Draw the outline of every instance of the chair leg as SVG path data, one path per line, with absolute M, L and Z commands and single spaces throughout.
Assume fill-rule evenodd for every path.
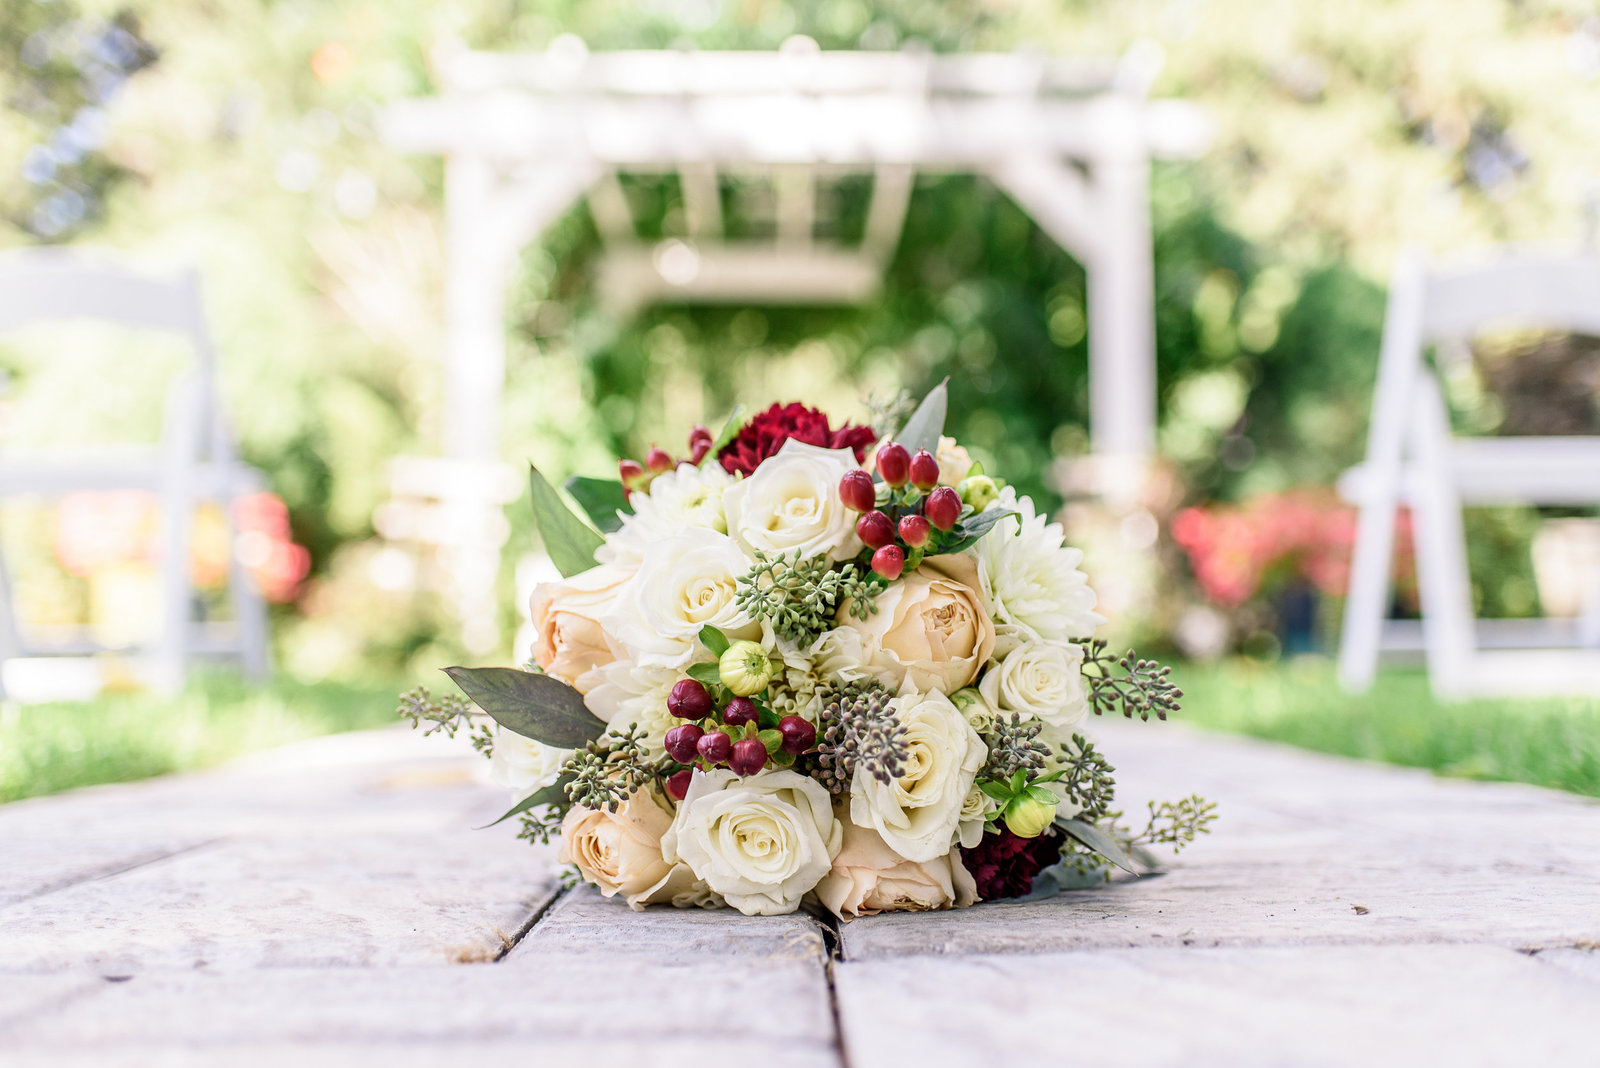
M 230 495 L 224 500 L 229 548 L 228 578 L 230 599 L 236 620 L 240 658 L 245 675 L 252 681 L 265 681 L 271 674 L 269 622 L 266 603 L 252 577 L 240 561 L 236 550 L 237 526 L 232 511 L 233 505 L 238 498 Z
M 170 695 L 181 689 L 186 679 L 193 626 L 192 617 L 193 590 L 190 575 L 190 539 L 197 495 L 196 468 L 201 446 L 199 383 L 191 379 L 176 386 L 169 408 L 161 494 L 162 546 L 160 561 L 162 629 L 155 656 L 155 688 Z
M 1397 512 L 1396 475 L 1380 479 L 1391 492 L 1363 501 L 1360 509 L 1341 634 L 1338 667 L 1339 682 L 1350 692 L 1363 692 L 1371 686 L 1376 673 L 1387 606 Z
M 1476 637 L 1460 497 L 1448 466 L 1450 434 L 1446 409 L 1437 382 L 1430 379 L 1420 385 L 1412 431 L 1417 470 L 1414 511 L 1416 519 L 1418 577 L 1430 687 L 1441 698 L 1459 698 L 1473 692 Z

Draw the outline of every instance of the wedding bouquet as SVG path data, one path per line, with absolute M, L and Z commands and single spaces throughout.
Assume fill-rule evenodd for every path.
M 581 515 L 534 469 L 531 495 L 542 541 L 564 580 L 539 586 L 532 596 L 533 658 L 522 668 L 446 668 L 469 700 L 408 692 L 399 711 L 430 730 L 468 728 L 491 762 L 491 777 L 521 798 L 501 819 L 521 818 L 524 837 L 544 842 L 559 830 L 561 860 L 605 894 L 631 905 L 730 906 L 748 914 L 782 914 L 814 901 L 844 919 L 889 910 L 951 908 L 1105 881 L 1112 869 L 1153 863 L 1148 844 L 1181 845 L 1207 829 L 1214 807 L 1197 797 L 1152 807 L 1143 830 L 1127 829 L 1114 809 L 1113 767 L 1076 727 L 1090 713 L 1164 718 L 1182 696 L 1162 666 L 1111 654 L 1092 636 L 1103 617 L 1064 531 L 942 433 L 947 391 L 939 385 L 889 438 L 884 425 L 831 427 L 824 414 L 795 403 L 729 422 L 718 437 L 697 426 L 682 460 L 654 447 L 644 463 L 622 460 L 617 481 L 577 478 L 565 484 Z

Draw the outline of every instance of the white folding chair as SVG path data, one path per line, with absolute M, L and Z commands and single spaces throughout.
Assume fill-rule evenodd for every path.
M 182 685 L 192 656 L 236 656 L 252 679 L 264 677 L 269 669 L 267 614 L 262 597 L 237 557 L 232 501 L 265 488 L 260 473 L 240 462 L 219 399 L 215 377 L 215 355 L 205 322 L 198 276 L 192 271 L 168 280 L 143 276 L 66 249 L 31 249 L 0 254 L 0 335 L 43 322 L 90 319 L 181 335 L 191 346 L 195 362 L 171 387 L 163 417 L 163 437 L 157 445 L 20 453 L 0 451 L 0 498 L 57 497 L 76 492 L 135 489 L 157 494 L 161 521 L 159 569 L 160 627 L 151 645 L 127 651 L 148 656 L 152 684 L 169 693 Z M 191 527 L 196 508 L 205 501 L 221 504 L 229 537 L 228 591 L 235 622 L 201 622 L 194 619 L 194 595 L 189 564 Z M 17 656 L 87 656 L 108 650 L 90 639 L 46 644 L 28 641 L 16 615 L 4 559 L 0 555 L 0 663 Z
M 1339 489 L 1361 508 L 1340 648 L 1339 675 L 1346 688 L 1360 692 L 1372 683 L 1381 648 L 1408 645 L 1401 621 L 1386 621 L 1393 533 L 1399 507 L 1412 509 L 1421 611 L 1421 641 L 1433 690 L 1439 696 L 1600 693 L 1600 582 L 1587 596 L 1582 620 L 1477 620 L 1474 614 L 1462 521 L 1463 505 L 1600 505 L 1600 437 L 1454 438 L 1440 385 L 1423 354 L 1428 345 L 1465 341 L 1491 327 L 1513 325 L 1600 335 L 1600 258 L 1511 256 L 1470 270 L 1431 271 L 1417 255 L 1406 255 L 1397 266 L 1390 292 L 1365 464 L 1345 474 Z

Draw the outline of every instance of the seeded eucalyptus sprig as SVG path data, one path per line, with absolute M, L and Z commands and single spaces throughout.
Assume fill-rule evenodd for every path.
M 1217 803 L 1207 801 L 1198 794 L 1173 802 L 1148 802 L 1149 815 L 1146 828 L 1129 842 L 1130 846 L 1149 844 L 1170 844 L 1175 854 L 1199 836 L 1210 832 L 1210 825 L 1216 818 Z
M 798 549 L 790 559 L 781 554 L 772 557 L 756 549 L 757 564 L 739 580 L 735 603 L 754 619 L 769 621 L 778 635 L 798 645 L 807 645 L 833 626 L 839 604 L 848 599 L 853 617 L 863 620 L 876 611 L 875 598 L 886 586 L 875 574 L 849 562 L 837 571 L 825 554 L 802 560 Z
M 1043 769 L 1050 755 L 1049 747 L 1037 738 L 1043 726 L 1038 721 L 1024 722 L 1020 713 L 1013 712 L 1009 719 L 997 715 L 991 728 L 980 735 L 988 748 L 987 760 L 976 776 L 978 780 L 1009 781 L 1017 770 L 1031 771 Z
M 436 700 L 426 687 L 418 686 L 402 694 L 396 711 L 399 716 L 411 719 L 412 728 L 422 728 L 425 736 L 442 731 L 448 737 L 454 737 L 457 730 L 469 726 L 476 713 L 473 704 L 460 694 L 446 694 Z
M 643 745 L 644 728 L 635 726 L 624 736 L 604 735 L 576 751 L 563 767 L 562 774 L 573 776 L 566 788 L 567 797 L 573 804 L 615 812 L 620 805 L 655 777 L 656 770 L 649 760 Z
M 1114 768 L 1088 739 L 1075 733 L 1069 742 L 1060 745 L 1062 776 L 1058 781 L 1063 788 L 1067 799 L 1080 807 L 1077 818 L 1092 823 L 1106 814 L 1115 794 Z
M 875 680 L 863 680 L 839 686 L 821 694 L 822 702 L 818 780 L 834 794 L 847 793 L 858 766 L 885 785 L 902 775 L 908 754 L 905 728 L 895 716 L 890 704 L 893 694 Z
M 1133 650 L 1120 657 L 1106 653 L 1107 642 L 1097 639 L 1088 644 L 1083 665 L 1084 677 L 1090 688 L 1089 701 L 1091 710 L 1097 715 L 1118 711 L 1131 720 L 1135 715 L 1146 721 L 1152 712 L 1161 720 L 1179 709 L 1183 692 L 1169 680 L 1170 668 L 1151 660 L 1139 659 Z

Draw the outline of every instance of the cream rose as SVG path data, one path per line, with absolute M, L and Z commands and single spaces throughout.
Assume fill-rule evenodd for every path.
M 844 823 L 843 845 L 829 873 L 816 885 L 816 896 L 836 916 L 847 919 L 889 911 L 921 911 L 970 906 L 976 901 L 976 884 L 961 862 L 959 852 L 953 851 L 929 861 L 911 862 L 897 855 L 874 830 Z
M 844 473 L 859 468 L 850 449 L 830 450 L 789 439 L 777 454 L 763 462 L 751 476 L 727 488 L 723 494 L 728 534 L 749 554 L 759 550 L 771 556 L 798 553 L 805 559 L 822 553 L 837 561 L 854 557 L 862 547 L 855 533 L 856 514 L 840 501 L 837 488 Z
M 801 900 L 829 870 L 841 846 L 841 828 L 833 815 L 829 793 L 816 781 L 789 770 L 767 770 L 744 779 L 727 770 L 696 772 L 671 826 L 662 837 L 662 855 L 669 861 L 683 861 L 708 887 L 745 915 L 776 915 L 795 911 Z
M 630 907 L 638 912 L 653 900 L 669 900 L 679 893 L 687 893 L 694 880 L 663 857 L 661 842 L 672 821 L 672 814 L 646 790 L 640 790 L 614 813 L 575 805 L 563 820 L 558 862 L 575 864 L 584 880 L 596 886 L 605 898 L 622 895 Z
M 926 558 L 918 569 L 888 587 L 876 600 L 877 611 L 864 620 L 857 619 L 841 606 L 838 627 L 820 639 L 818 657 L 825 671 L 850 678 L 873 675 L 895 690 L 906 682 L 919 691 L 936 690 L 950 694 L 970 684 L 994 651 L 995 629 L 984 607 L 976 562 L 962 554 Z
M 758 638 L 762 630 L 736 603 L 737 579 L 749 570 L 750 562 L 728 537 L 705 529 L 692 529 L 649 545 L 634 580 L 602 620 L 612 638 L 626 646 L 633 661 L 642 666 L 683 668 L 702 651 L 697 637 L 706 625 L 714 626 L 731 638 Z
M 586 692 L 594 680 L 585 676 L 615 659 L 615 652 L 607 642 L 600 620 L 622 596 L 633 573 L 631 569 L 601 565 L 561 582 L 544 583 L 534 589 L 530 607 L 536 637 L 532 649 L 533 658 L 545 672 Z
M 963 802 L 958 822 L 957 837 L 958 844 L 963 848 L 971 849 L 977 846 L 982 840 L 988 821 L 988 816 L 998 808 L 998 803 L 975 785 L 968 793 Z
M 955 487 L 966 477 L 973 465 L 973 460 L 967 450 L 952 437 L 940 437 L 936 459 L 940 469 L 939 484 Z
M 573 750 L 559 749 L 522 736 L 497 725 L 490 760 L 490 779 L 494 784 L 516 791 L 521 797 L 554 783 L 562 766 L 572 755 Z
M 937 690 L 926 693 L 904 692 L 892 702 L 898 722 L 904 726 L 907 757 L 903 774 L 892 783 L 883 784 L 859 766 L 851 784 L 850 819 L 857 825 L 875 829 L 898 855 L 913 862 L 929 861 L 948 853 L 957 836 L 957 828 L 977 772 L 987 758 L 987 747 L 950 700 Z
M 1016 646 L 985 674 L 979 688 L 984 700 L 1004 713 L 1016 712 L 1028 717 L 1034 717 L 1056 728 L 1069 727 L 1082 719 L 1087 711 L 1087 693 L 1082 674 L 1083 648 L 1075 644 L 1033 641 Z

